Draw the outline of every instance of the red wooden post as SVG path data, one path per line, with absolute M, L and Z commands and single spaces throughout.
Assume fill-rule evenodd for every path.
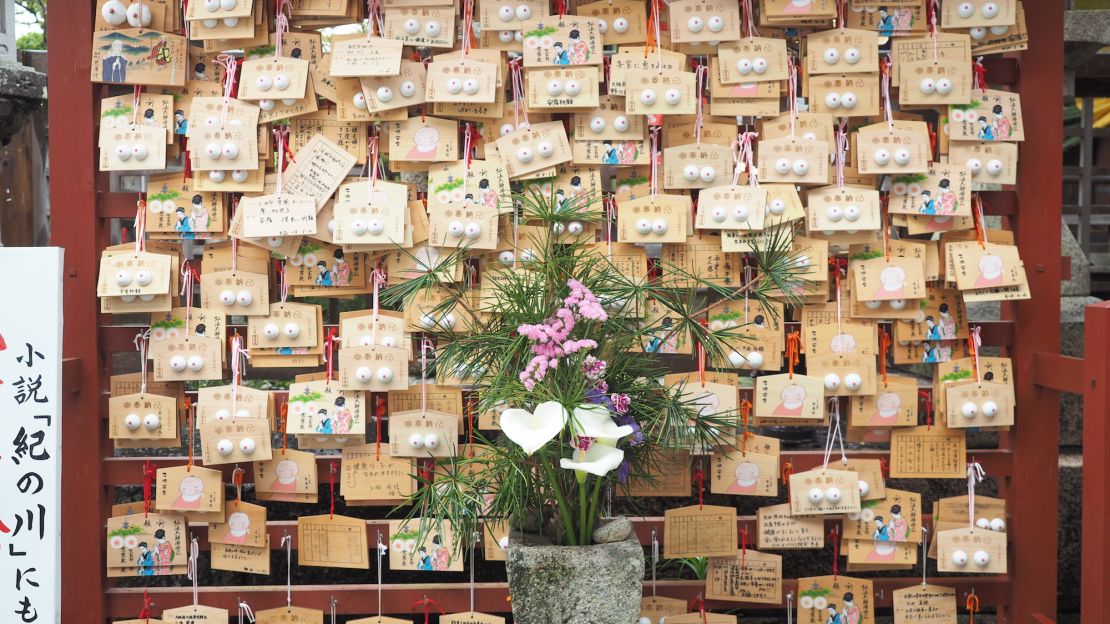
M 77 359 L 66 371 L 78 378 L 65 380 L 68 391 L 63 399 L 62 438 L 63 457 L 62 494 L 65 512 L 62 516 L 62 623 L 70 624 L 105 621 L 104 573 L 102 524 L 107 512 L 106 490 L 101 483 L 101 446 L 104 434 L 100 410 L 103 365 L 98 350 L 98 306 L 96 294 L 96 277 L 103 230 L 97 217 L 95 183 L 96 153 L 94 114 L 94 86 L 89 81 L 93 15 L 93 2 L 61 4 L 49 13 L 47 29 L 50 46 L 48 58 L 48 87 L 52 95 L 49 107 L 49 150 L 51 162 L 51 244 L 64 247 L 64 357 Z
M 1034 365 L 1035 353 L 1059 354 L 1059 307 L 1061 268 L 1060 222 L 1062 206 L 1062 164 L 1059 147 L 1062 143 L 1063 0 L 1044 0 L 1024 3 L 1030 38 L 1028 52 L 1022 54 L 1018 80 L 1024 118 L 1029 120 L 1031 131 L 1021 145 L 1018 177 L 1020 190 L 1017 215 L 1010 218 L 1028 277 L 1032 299 L 1004 306 L 1003 315 L 1015 322 L 1015 338 L 1010 352 L 1015 368 L 1018 421 L 1011 434 L 1002 437 L 1015 454 L 1012 479 L 1005 489 L 1011 520 L 1008 530 L 1011 536 L 1009 568 L 1012 596 L 1004 622 L 1030 622 L 1034 613 L 1055 618 L 1057 591 L 1057 523 L 1059 419 L 1059 391 L 1035 384 Z
M 1105 621 L 1110 602 L 1110 525 L 1106 520 L 1110 507 L 1110 480 L 1105 479 L 1110 466 L 1110 421 L 1107 416 L 1110 411 L 1110 301 L 1086 307 L 1085 316 L 1083 455 L 1082 508 L 1081 616 L 1083 624 L 1100 624 Z

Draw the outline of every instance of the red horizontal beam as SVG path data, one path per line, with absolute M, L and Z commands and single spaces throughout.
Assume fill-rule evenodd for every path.
M 110 325 L 100 327 L 100 348 L 103 353 L 131 352 L 135 350 L 134 341 L 135 335 L 146 326 L 126 325 Z M 1013 344 L 1013 322 L 1008 320 L 996 320 L 977 322 L 972 323 L 982 327 L 981 335 L 984 346 L 1008 347 Z M 247 329 L 246 325 L 230 325 L 226 328 L 229 335 L 237 331 L 245 336 Z M 794 321 L 787 321 L 785 325 L 785 331 L 793 331 L 799 329 L 801 323 Z M 324 331 L 334 328 L 338 329 L 338 325 L 325 324 Z
M 292 602 L 296 606 L 330 611 L 332 597 L 337 600 L 336 609 L 339 614 L 375 614 L 379 611 L 378 592 L 381 591 L 381 612 L 388 614 L 409 614 L 423 612 L 416 603 L 426 596 L 435 599 L 447 613 L 469 611 L 472 585 L 462 583 L 384 584 L 350 584 L 293 586 Z M 135 617 L 142 607 L 144 592 L 148 593 L 155 603 L 154 614 L 166 609 L 192 604 L 192 588 L 186 587 L 143 587 L 111 588 L 107 590 L 108 616 L 115 618 Z M 204 605 L 225 608 L 235 614 L 238 599 L 246 601 L 254 611 L 286 606 L 286 587 L 282 585 L 199 587 L 199 602 Z M 960 605 L 973 590 L 983 606 L 1006 605 L 1009 578 L 1005 576 L 935 577 L 932 582 L 956 589 Z M 509 613 L 511 609 L 507 583 L 475 583 L 473 589 L 475 610 L 490 613 Z M 690 601 L 705 590 L 705 582 L 696 580 L 660 580 L 655 587 L 658 596 Z M 872 578 L 875 590 L 874 605 L 880 608 L 891 607 L 894 590 L 920 584 L 921 578 Z M 786 593 L 797 592 L 797 580 L 783 579 L 784 602 L 778 605 L 717 601 L 705 601 L 708 609 L 784 609 Z M 644 596 L 651 596 L 651 582 L 644 582 Z
M 659 543 L 663 541 L 664 527 L 664 518 L 657 516 L 651 517 L 630 517 L 637 539 L 644 545 L 650 545 L 653 530 Z M 281 542 L 286 535 L 291 536 L 293 550 L 298 549 L 297 528 L 297 520 L 269 520 L 266 524 L 272 550 L 282 550 Z M 210 550 L 209 525 L 205 523 L 190 523 L 188 530 L 191 537 L 197 537 L 199 550 L 205 551 Z M 368 543 L 376 544 L 377 532 L 381 530 L 383 541 L 387 540 L 389 519 L 366 519 Z M 755 535 L 756 527 L 756 516 L 737 516 L 737 533 L 746 529 L 749 535 Z M 842 524 L 842 518 L 835 516 L 826 516 L 824 520 L 827 531 Z M 920 521 L 925 525 L 930 526 L 932 522 L 932 514 L 921 514 Z
M 148 460 L 161 468 L 187 464 L 187 456 L 164 456 L 162 457 L 114 457 L 104 458 L 102 462 L 103 484 L 107 486 L 117 486 L 138 485 L 142 483 L 143 465 Z M 968 449 L 983 466 L 988 474 L 998 478 L 1009 476 L 1012 472 L 1013 459 L 1010 451 L 1003 449 Z M 822 465 L 824 457 L 823 450 L 798 450 L 796 451 L 782 451 L 781 456 L 784 461 L 790 461 L 796 473 Z M 889 450 L 868 450 L 854 450 L 849 453 L 853 459 L 889 459 Z M 329 462 L 341 460 L 339 454 L 317 455 L 318 474 L 327 475 Z M 234 464 L 211 466 L 211 468 L 222 470 L 225 482 L 230 483 Z M 246 470 L 243 481 L 250 483 L 253 479 L 252 471 Z
M 1033 353 L 1033 370 L 1032 381 L 1036 385 L 1064 392 L 1083 394 L 1088 386 L 1085 379 L 1084 359 L 1062 355 L 1058 353 L 1038 353 Z

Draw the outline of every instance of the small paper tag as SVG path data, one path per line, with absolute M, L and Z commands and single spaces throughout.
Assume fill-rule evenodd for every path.
M 291 383 L 289 390 L 288 417 L 287 433 L 322 434 L 360 434 L 365 432 L 366 423 L 364 394 L 360 391 L 345 390 L 338 379 L 333 379 L 330 383 L 324 380 Z
M 340 482 L 341 494 L 345 499 L 379 501 L 397 501 L 406 499 L 416 491 L 416 467 L 413 459 L 392 457 L 388 453 L 388 448 L 379 456 L 376 443 L 360 445 L 344 447 L 342 451 L 342 474 Z
M 226 314 L 237 314 L 247 316 L 269 314 L 269 297 L 268 275 L 239 270 L 237 271 L 219 271 L 203 274 L 200 284 L 202 307 L 222 312 Z
M 526 93 L 527 105 L 530 110 L 584 108 L 596 107 L 599 103 L 598 83 L 599 79 L 599 68 L 594 66 L 579 67 L 532 69 L 526 71 Z
M 979 427 L 1007 427 L 1014 424 L 1015 399 L 1013 386 L 1007 384 L 985 381 L 980 383 L 974 380 L 952 383 L 945 388 L 945 403 L 948 428 Z
M 390 521 L 388 530 L 389 558 L 389 566 L 391 570 L 446 571 L 463 572 L 463 558 L 460 554 L 462 549 L 457 548 L 454 528 L 449 521 L 430 518 L 413 518 L 406 521 Z
M 711 492 L 738 495 L 761 496 L 778 496 L 779 439 L 755 435 L 749 436 L 741 434 L 743 436 L 738 449 L 727 451 L 718 450 L 713 453 L 711 467 Z
M 831 390 L 825 386 L 825 396 L 844 396 L 873 395 L 876 391 L 876 373 L 874 356 L 857 353 L 808 353 L 807 358 L 807 375 L 828 381 L 834 376 L 838 382 L 837 388 Z
M 287 606 L 256 612 L 256 624 L 323 624 L 324 616 L 323 611 L 293 606 Z
M 788 65 L 786 40 L 766 37 L 746 37 L 734 42 L 724 43 L 718 46 L 718 68 L 720 83 L 731 84 L 751 82 L 777 82 L 788 78 Z
M 263 506 L 237 501 L 233 501 L 226 504 L 226 523 L 212 523 L 209 527 L 209 541 L 214 544 L 220 544 L 243 545 L 253 547 L 264 547 L 268 545 L 268 538 L 266 525 L 267 509 Z
M 114 395 L 109 398 L 109 437 L 115 440 L 160 440 L 177 438 L 178 425 L 176 397 L 161 396 L 149 392 L 145 394 L 132 394 Z
M 893 128 L 884 123 L 870 125 L 860 129 L 856 140 L 858 165 L 860 173 L 869 174 L 887 174 L 896 176 L 912 173 L 927 173 L 931 157 L 929 146 L 928 130 L 923 122 L 898 122 Z
M 388 431 L 390 443 L 390 454 L 399 457 L 451 457 L 456 456 L 459 424 L 459 416 L 430 410 L 413 410 L 402 412 L 393 412 L 390 417 Z
M 789 478 L 789 487 L 791 511 L 795 515 L 817 515 L 859 512 L 861 503 L 859 497 L 858 474 L 853 471 L 816 468 L 812 470 L 792 474 Z
M 242 227 L 245 236 L 253 238 L 280 236 L 310 235 L 316 233 L 316 201 L 311 197 L 288 194 L 274 194 L 253 197 L 245 196 L 239 200 L 239 209 L 243 215 Z
M 185 574 L 184 565 L 179 566 L 173 563 L 176 557 L 187 552 L 188 531 L 185 515 L 176 513 L 151 513 L 145 514 L 137 513 L 107 518 L 106 526 L 106 564 L 110 574 L 119 569 L 133 576 L 159 576 L 173 574 Z M 139 504 L 138 512 L 143 512 L 142 503 Z
M 840 575 L 798 579 L 797 612 L 797 623 L 802 624 L 827 624 L 831 614 L 845 622 L 853 622 L 859 624 L 874 624 L 874 600 L 873 581 Z
M 617 201 L 617 241 L 624 243 L 684 243 L 687 237 L 686 225 L 692 210 L 691 198 L 685 195 L 651 194 L 645 197 L 628 201 Z
M 1020 95 L 1014 92 L 976 89 L 971 93 L 972 99 L 970 104 L 950 106 L 948 112 L 948 133 L 951 140 L 970 141 L 1024 141 L 1024 126 L 1021 111 Z
M 162 620 L 169 624 L 228 624 L 228 613 L 226 609 L 201 605 L 191 605 L 162 610 Z
M 964 528 L 942 530 L 937 533 L 937 569 L 941 572 L 957 572 L 963 574 L 1005 574 L 1007 570 L 1007 539 L 1005 534 L 986 529 Z
M 733 557 L 738 549 L 737 514 L 735 508 L 705 505 L 699 506 L 693 506 L 665 510 L 664 526 L 664 558 L 673 559 L 688 557 Z
M 641 115 L 663 114 L 670 115 L 689 115 L 695 113 L 697 96 L 695 88 L 695 73 L 680 71 L 664 72 L 660 70 L 630 70 L 626 72 L 626 85 L 625 110 L 628 114 Z
M 572 156 L 570 145 L 563 124 L 559 121 L 534 124 L 528 128 L 517 130 L 499 138 L 494 144 L 504 163 L 510 178 L 516 178 L 560 164 L 571 160 Z
M 881 111 L 880 98 L 880 80 L 877 72 L 867 74 L 824 74 L 810 75 L 808 81 L 811 109 L 814 113 L 850 117 L 870 117 L 879 115 Z
M 819 549 L 824 547 L 824 519 L 820 516 L 794 516 L 791 512 L 790 503 L 761 507 L 757 510 L 757 548 L 777 550 L 806 549 Z
M 330 75 L 336 77 L 385 76 L 394 76 L 399 73 L 404 42 L 397 40 L 374 37 L 356 37 L 333 42 L 330 55 L 331 59 Z
M 763 553 L 750 549 L 745 549 L 731 558 L 710 558 L 706 574 L 706 599 L 769 604 L 779 605 L 782 599 L 782 556 L 774 554 Z
M 888 384 L 884 386 L 882 382 L 877 385 L 876 394 L 854 397 L 849 401 L 851 426 L 884 427 L 899 427 L 916 426 L 918 419 L 917 406 L 918 392 L 916 379 L 892 376 L 888 377 Z
M 468 102 L 487 103 L 494 102 L 497 85 L 498 66 L 478 60 L 455 60 L 441 59 L 428 65 L 425 97 L 428 102 Z
M 858 231 L 880 230 L 881 226 L 880 196 L 878 191 L 863 188 L 830 186 L 812 190 L 807 193 L 808 207 L 807 225 L 810 231 L 820 231 L 826 234 L 841 232 L 854 233 Z
M 941 25 L 944 29 L 955 28 L 989 27 L 1000 26 L 1013 26 L 1016 21 L 1016 0 L 1000 0 L 996 1 L 980 0 L 975 0 L 970 2 L 957 3 L 948 3 L 941 8 Z M 985 7 L 991 4 L 990 11 Z M 970 11 L 965 10 L 970 7 Z
M 120 297 L 124 296 L 137 297 L 169 293 L 170 289 L 172 257 L 165 254 L 142 251 L 125 252 L 115 251 L 106 251 L 101 255 L 97 285 L 97 296 Z
M 811 33 L 806 37 L 807 59 L 808 74 L 841 73 L 869 73 L 878 71 L 878 35 L 875 31 L 841 28 L 833 30 Z
M 778 182 L 798 184 L 827 184 L 829 175 L 829 144 L 816 140 L 809 140 L 793 138 L 763 140 L 759 141 L 758 164 L 761 180 L 769 182 Z
M 956 590 L 950 587 L 929 584 L 925 585 L 914 585 L 893 591 L 893 607 L 895 619 L 901 622 L 917 622 L 923 624 L 957 624 L 957 613 Z
M 379 392 L 391 390 L 403 390 L 409 387 L 408 369 L 409 351 L 405 348 L 394 348 L 382 346 L 359 347 L 347 346 L 339 351 L 338 363 L 339 367 L 339 386 L 345 390 L 368 391 Z
M 647 20 L 641 4 L 632 0 L 615 0 L 611 2 L 605 1 L 577 5 L 577 14 L 599 20 L 599 28 L 602 32 L 602 41 L 604 45 L 619 45 L 645 42 L 647 35 Z M 606 24 L 606 28 L 600 28 L 602 22 Z M 546 3 L 542 3 L 546 11 Z
M 718 0 L 677 0 L 670 5 L 670 34 L 672 42 L 679 43 L 732 41 L 740 38 L 741 21 L 739 4 L 725 2 Z
M 196 381 L 222 379 L 223 344 L 220 340 L 204 336 L 193 335 L 186 338 L 168 339 L 150 344 L 150 356 L 153 362 L 153 378 L 160 381 Z
M 911 61 L 903 64 L 900 72 L 899 95 L 899 104 L 913 106 L 930 106 L 964 104 L 972 101 L 972 76 L 971 65 L 957 62 L 926 60 L 928 61 Z
M 157 470 L 156 494 L 157 492 L 156 508 L 160 510 L 187 512 L 214 512 L 222 510 L 224 501 L 221 471 L 195 466 L 175 466 Z
M 317 474 L 316 455 L 307 452 L 289 449 L 284 449 L 274 453 L 271 460 L 254 462 L 254 480 L 256 492 L 286 495 L 284 499 L 275 497 L 268 500 L 295 500 L 295 494 L 316 494 L 318 485 Z
M 599 28 L 599 19 L 567 15 L 557 19 L 531 17 L 521 25 L 524 47 L 524 63 L 526 67 L 535 67 L 569 65 L 601 65 L 603 61 L 602 40 Z
M 946 244 L 946 255 L 952 263 L 957 285 L 960 290 L 969 290 L 1021 285 L 1026 283 L 1021 260 L 1016 246 L 987 243 L 981 245 L 977 242 L 972 241 Z
M 877 542 L 909 542 L 917 544 L 921 542 L 921 532 L 920 515 L 922 511 L 921 495 L 917 493 L 887 488 L 883 499 L 862 502 L 860 512 L 847 515 L 843 521 L 842 536 L 848 539 L 871 540 Z
M 891 437 L 890 474 L 891 478 L 947 478 L 958 479 L 966 477 L 966 442 L 963 430 L 951 430 L 934 423 L 931 427 L 925 426 L 894 430 Z
M 767 190 L 762 186 L 749 186 L 732 185 L 706 188 L 700 192 L 695 227 L 699 229 L 734 230 L 748 230 L 757 231 L 762 229 L 767 208 Z
M 406 45 L 433 48 L 451 48 L 455 40 L 455 8 L 451 6 L 441 7 L 422 6 L 424 7 L 411 7 L 389 8 L 384 11 L 384 37 L 403 41 Z
M 231 418 L 226 420 L 212 420 L 200 426 L 201 444 L 203 462 L 207 465 L 211 465 L 268 460 L 272 458 L 270 429 L 268 420 L 253 418 L 240 419 Z
M 369 569 L 369 551 L 366 533 L 366 520 L 338 515 L 319 515 L 317 516 L 301 516 L 297 518 L 298 566 L 307 566 L 358 569 Z
M 306 59 L 285 57 L 254 59 L 244 61 L 241 67 L 237 97 L 244 100 L 281 99 L 301 99 L 305 97 L 308 80 L 309 61 Z
M 761 418 L 807 419 L 818 420 L 824 416 L 824 385 L 821 379 L 798 374 L 792 376 L 787 374 L 763 375 L 756 378 L 756 385 L 754 397 L 754 415 Z
M 917 299 L 925 298 L 926 292 L 923 268 L 923 263 L 910 258 L 890 257 L 892 258 L 876 258 L 852 262 L 852 271 L 854 275 L 853 290 L 853 297 L 860 301 L 883 301 Z

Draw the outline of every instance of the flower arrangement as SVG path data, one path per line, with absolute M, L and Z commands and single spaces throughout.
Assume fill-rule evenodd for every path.
M 670 279 L 625 275 L 608 260 L 605 244 L 560 238 L 565 222 L 610 223 L 592 198 L 567 207 L 550 194 L 527 188 L 514 196 L 519 224 L 543 224 L 520 238 L 511 257 L 500 253 L 501 266 L 481 272 L 482 289 L 440 279 L 471 259 L 465 247 L 442 256 L 426 273 L 387 289 L 382 295 L 385 305 L 404 305 L 428 288 L 446 294 L 430 315 L 462 314 L 467 320 L 465 332 L 429 332 L 437 347 L 431 370 L 437 376 L 456 378 L 477 391 L 477 412 L 500 412 L 501 436 L 474 435 L 482 450 L 447 459 L 432 475 L 416 475 L 422 485 L 411 498 L 410 518 L 420 516 L 426 532 L 437 522 L 450 521 L 463 544 L 476 536 L 481 519 L 508 519 L 513 529 L 544 534 L 556 544 L 588 545 L 601 513 L 601 494 L 609 488 L 627 487 L 631 479 L 649 480 L 663 453 L 732 445 L 741 423 L 736 413 L 702 414 L 684 383 L 663 385 L 668 359 L 647 347 L 683 334 L 707 362 L 728 362 L 728 355 L 747 341 L 744 325 L 711 331 L 703 321 L 712 301 L 746 299 L 763 304 L 772 296 L 803 292 L 789 226 L 769 229 L 750 261 L 756 276 L 747 283 L 727 287 L 659 259 L 655 265 Z M 648 301 L 665 311 L 667 319 L 646 319 L 643 310 Z M 696 358 L 682 369 L 696 371 Z

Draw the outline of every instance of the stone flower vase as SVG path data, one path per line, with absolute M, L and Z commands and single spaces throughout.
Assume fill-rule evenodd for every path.
M 618 541 L 587 546 L 557 546 L 530 534 L 512 533 L 506 555 L 506 567 L 515 624 L 630 624 L 638 622 L 645 565 L 643 548 L 631 530 L 631 524 L 623 518 L 595 530 L 595 538 L 609 526 L 628 524 L 629 532 L 616 531 L 623 538 Z

